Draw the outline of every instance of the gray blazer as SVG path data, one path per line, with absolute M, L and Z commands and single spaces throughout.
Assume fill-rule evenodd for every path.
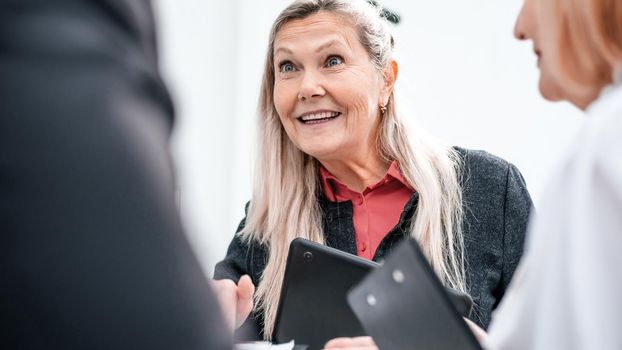
M 465 215 L 463 223 L 468 293 L 473 297 L 476 306 L 469 318 L 483 327 L 487 327 L 490 321 L 491 313 L 503 296 L 522 254 L 525 234 L 532 203 L 523 178 L 515 166 L 486 152 L 456 148 L 464 163 L 461 179 Z M 256 243 L 247 245 L 236 235 L 230 245 L 225 259 L 216 265 L 214 277 L 218 279 L 228 278 L 236 281 L 244 274 L 249 274 L 256 285 L 267 262 L 267 248 Z M 327 245 L 352 254 L 356 254 L 355 234 L 352 218 L 352 205 L 350 201 L 337 203 L 320 198 Z M 405 237 L 418 204 L 419 195 L 415 192 L 406 205 L 398 223 L 385 237 L 375 253 L 373 260 L 377 261 L 390 253 L 393 247 Z M 250 322 L 261 323 L 261 316 L 256 314 L 256 320 Z M 238 231 L 244 227 L 245 220 L 241 221 Z

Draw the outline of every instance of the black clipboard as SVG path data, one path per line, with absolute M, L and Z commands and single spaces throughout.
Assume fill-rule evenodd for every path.
M 349 303 L 368 334 L 372 337 L 381 350 L 422 350 L 426 349 L 445 350 L 482 350 L 481 346 L 465 322 L 431 268 L 416 242 L 411 240 L 406 240 L 400 244 L 386 260 L 382 267 L 372 272 L 348 294 Z

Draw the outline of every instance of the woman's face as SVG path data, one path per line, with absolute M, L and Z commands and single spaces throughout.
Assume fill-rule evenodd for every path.
M 367 52 L 360 42 L 356 30 L 342 16 L 320 11 L 303 19 L 293 20 L 284 25 L 276 35 L 274 47 L 274 68 L 275 72 L 274 103 L 282 124 L 291 140 L 299 149 L 321 161 L 345 161 L 359 157 L 369 157 L 374 150 L 376 132 L 381 117 L 379 106 L 387 103 L 392 83 L 385 83 L 383 76 L 372 64 Z
M 556 101 L 563 99 L 567 99 L 554 74 L 552 53 L 555 48 L 547 46 L 548 40 L 543 40 L 539 32 L 539 28 L 537 8 L 537 0 L 524 0 L 523 6 L 516 21 L 514 32 L 515 37 L 520 40 L 531 40 L 533 43 L 533 50 L 537 57 L 537 65 L 540 70 L 539 89 L 543 97 L 549 100 Z

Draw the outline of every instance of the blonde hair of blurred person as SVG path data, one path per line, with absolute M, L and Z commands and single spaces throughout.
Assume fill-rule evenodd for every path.
M 296 1 L 279 15 L 271 29 L 259 100 L 258 155 L 251 201 L 242 235 L 249 240 L 254 239 L 269 247 L 269 259 L 255 295 L 256 304 L 265 314 L 264 334 L 268 336 L 272 334 L 290 241 L 298 237 L 324 243 L 318 197 L 321 190 L 318 160 L 300 150 L 288 137 L 274 105 L 274 87 L 275 83 L 274 50 L 275 39 L 281 28 L 292 20 L 305 18 L 321 11 L 340 15 L 356 28 L 361 42 L 367 51 L 378 75 L 382 77 L 387 69 L 397 69 L 392 57 L 394 41 L 381 14 L 363 1 L 325 0 Z M 378 105 L 379 122 L 376 143 L 377 156 L 387 162 L 397 160 L 404 177 L 419 194 L 419 203 L 409 235 L 419 242 L 436 273 L 446 285 L 459 290 L 465 290 L 465 272 L 461 221 L 463 216 L 461 194 L 458 176 L 460 161 L 452 148 L 433 139 L 418 129 L 409 128 L 396 103 L 395 93 L 391 91 L 384 114 Z

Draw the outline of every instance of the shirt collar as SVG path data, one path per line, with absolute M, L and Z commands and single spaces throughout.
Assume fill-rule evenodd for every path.
M 334 202 L 339 201 L 339 199 L 350 199 L 356 195 L 360 194 L 355 191 L 350 189 L 324 167 L 320 165 L 320 170 L 323 192 L 328 200 Z M 369 192 L 393 180 L 396 180 L 406 187 L 413 191 L 414 189 L 406 180 L 400 170 L 397 161 L 394 160 L 389 167 L 384 177 L 377 182 L 365 188 L 363 192 L 364 195 Z

